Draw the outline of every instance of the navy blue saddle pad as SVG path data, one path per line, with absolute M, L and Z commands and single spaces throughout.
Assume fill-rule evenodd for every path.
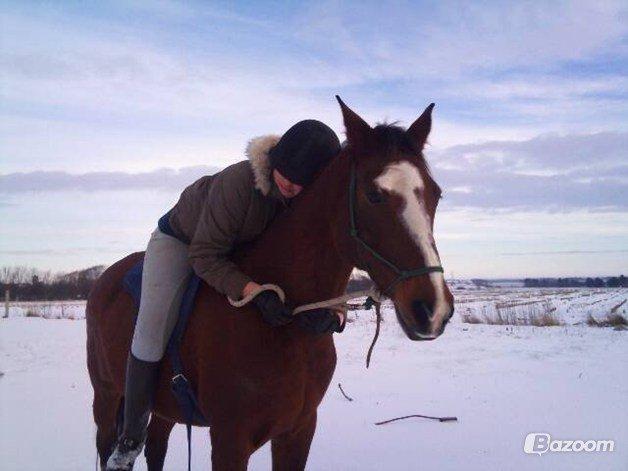
M 139 309 L 141 294 L 141 286 L 143 267 L 143 260 L 140 260 L 126 273 L 122 281 L 124 289 L 133 299 L 137 309 Z M 188 283 L 188 285 L 182 299 L 179 316 L 187 317 L 190 313 L 187 310 L 191 311 L 193 307 L 196 294 L 200 285 L 200 279 L 196 274 L 192 274 Z

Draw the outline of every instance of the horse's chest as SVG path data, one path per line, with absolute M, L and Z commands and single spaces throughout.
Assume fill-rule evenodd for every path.
M 307 349 L 308 348 L 295 349 L 272 359 L 259 358 L 259 362 L 253 359 L 246 369 L 248 371 L 242 377 L 242 384 L 253 392 L 257 391 L 267 393 L 284 395 L 289 393 L 309 395 L 318 391 L 324 392 L 335 370 L 336 357 L 334 347 L 330 345 L 323 348 Z

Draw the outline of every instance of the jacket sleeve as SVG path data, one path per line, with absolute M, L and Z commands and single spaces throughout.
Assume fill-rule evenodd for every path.
M 233 250 L 237 236 L 241 230 L 251 201 L 251 184 L 243 176 L 233 172 L 217 176 L 212 183 L 207 200 L 202 212 L 190 244 L 189 253 L 190 262 L 196 274 L 218 291 L 234 299 L 241 299 L 243 288 L 252 279 L 244 274 L 239 269 L 229 258 Z

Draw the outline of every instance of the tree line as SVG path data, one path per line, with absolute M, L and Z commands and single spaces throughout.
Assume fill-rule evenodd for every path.
M 68 273 L 55 273 L 39 270 L 35 268 L 22 266 L 0 267 L 0 294 L 9 290 L 11 300 L 18 301 L 26 301 L 86 299 L 96 279 L 102 274 L 106 267 L 102 265 L 98 265 L 89 268 Z M 544 287 L 594 287 L 607 288 L 628 287 L 626 276 L 622 275 L 617 277 L 599 278 L 525 278 L 523 282 L 525 287 L 535 288 Z M 349 291 L 371 288 L 373 282 L 367 277 L 352 277 L 349 284 Z M 480 286 L 484 283 L 488 286 L 491 282 L 484 280 L 471 280 Z
M 10 295 L 10 299 L 14 301 L 26 301 L 86 299 L 95 281 L 105 269 L 105 265 L 97 265 L 89 268 L 68 273 L 54 273 L 40 270 L 30 267 L 21 266 L 5 267 L 0 268 L 0 292 L 4 293 L 8 290 Z
M 616 277 L 602 278 L 598 277 L 594 278 L 589 277 L 587 278 L 524 278 L 524 287 L 597 287 L 602 288 L 606 287 L 611 288 L 624 287 L 628 287 L 627 278 L 623 275 Z

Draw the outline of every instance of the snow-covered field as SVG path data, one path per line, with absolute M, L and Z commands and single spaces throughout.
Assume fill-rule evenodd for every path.
M 482 319 L 495 317 L 498 313 L 507 318 L 522 319 L 547 314 L 554 316 L 562 323 L 575 325 L 584 324 L 590 316 L 597 320 L 605 319 L 609 314 L 619 314 L 626 318 L 628 307 L 626 300 L 628 296 L 628 289 L 600 288 L 475 288 L 471 285 L 453 285 L 453 292 L 455 296 L 457 318 L 463 320 L 468 317 Z
M 614 313 L 627 317 L 628 307 L 628 289 L 600 288 L 523 288 L 511 287 L 497 288 L 475 287 L 471 282 L 454 282 L 450 283 L 456 301 L 456 315 L 453 322 L 463 322 L 470 319 L 481 319 L 492 318 L 499 314 L 506 318 L 523 319 L 548 313 L 555 317 L 563 324 L 579 325 L 585 324 L 589 316 L 601 320 Z M 9 317 L 42 317 L 48 319 L 83 319 L 85 312 L 85 301 L 42 301 L 12 303 L 9 310 Z
M 509 326 L 453 323 L 438 341 L 418 343 L 405 339 L 390 308 L 384 309 L 385 320 L 369 371 L 364 368 L 364 358 L 374 329 L 373 314 L 360 310 L 351 312 L 352 321 L 343 334 L 336 336 L 339 361 L 333 382 L 319 411 L 319 423 L 307 468 L 314 470 L 459 470 L 547 469 L 556 470 L 625 470 L 628 459 L 628 332 L 586 326 L 587 315 L 605 316 L 626 298 L 627 290 L 547 290 L 503 289 L 456 290 L 458 314 L 466 308 L 488 311 L 498 303 L 518 304 L 524 300 L 554 303 L 555 311 L 566 325 L 554 327 Z M 26 317 L 24 308 L 12 307 L 9 319 L 0 320 L 0 468 L 8 470 L 82 470 L 95 468 L 94 428 L 91 415 L 91 391 L 85 363 L 85 325 L 81 308 L 60 307 L 64 303 L 48 303 L 50 318 Z M 541 456 L 523 453 L 524 437 L 531 432 L 545 432 L 557 439 L 614 439 L 614 452 L 546 453 Z M 173 433 L 165 469 L 184 469 L 186 461 L 184 427 L 178 426 Z M 206 429 L 194 429 L 193 469 L 209 469 L 209 445 Z M 422 419 L 411 419 L 376 427 L 374 422 L 410 414 L 457 416 L 459 422 L 443 423 Z M 270 451 L 266 446 L 251 458 L 250 469 L 270 469 Z M 336 385 L 340 382 L 353 401 L 344 398 Z M 614 311 L 620 314 L 627 308 L 625 303 Z
M 32 301 L 28 302 L 23 302 L 11 303 L 9 310 L 9 317 L 39 317 L 47 319 L 65 319 L 76 320 L 85 318 L 85 309 L 86 301 Z

